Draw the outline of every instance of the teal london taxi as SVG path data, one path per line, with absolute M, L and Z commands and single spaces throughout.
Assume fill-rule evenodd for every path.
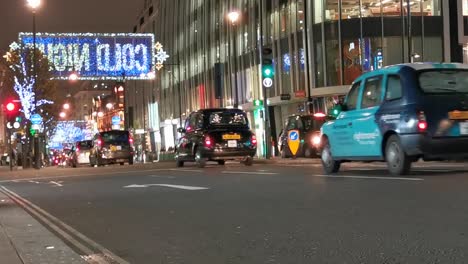
M 382 69 L 366 73 L 362 75 L 354 81 L 341 107 L 341 111 L 334 120 L 325 123 L 321 128 L 322 144 L 321 156 L 323 168 L 326 173 L 335 173 L 339 171 L 341 163 L 351 161 L 386 161 L 390 173 L 394 175 L 406 174 L 410 172 L 412 162 L 422 159 L 428 161 L 463 159 L 468 158 L 468 65 L 455 63 L 412 63 L 389 66 Z

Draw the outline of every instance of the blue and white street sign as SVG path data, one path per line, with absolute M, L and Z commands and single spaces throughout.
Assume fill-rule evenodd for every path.
M 30 119 L 31 123 L 34 125 L 40 125 L 42 122 L 42 117 L 38 114 L 33 114 Z
M 291 131 L 290 136 L 289 134 L 290 140 L 297 140 L 298 138 L 298 133 L 295 131 Z
M 111 120 L 112 124 L 115 125 L 119 125 L 121 121 L 120 116 L 113 116 Z

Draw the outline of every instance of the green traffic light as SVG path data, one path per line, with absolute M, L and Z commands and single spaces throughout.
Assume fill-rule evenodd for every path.
M 34 136 L 36 134 L 36 130 L 31 128 L 30 131 L 31 136 Z
M 265 78 L 269 78 L 273 77 L 274 73 L 272 65 L 264 65 L 263 68 L 263 77 Z
M 263 105 L 263 101 L 258 99 L 254 100 L 254 105 L 257 106 L 262 106 Z

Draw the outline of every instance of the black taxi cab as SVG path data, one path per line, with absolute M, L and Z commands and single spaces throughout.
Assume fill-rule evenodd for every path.
M 342 111 L 335 120 L 325 123 L 321 129 L 323 146 L 321 156 L 323 166 L 326 173 L 333 173 L 338 172 L 341 162 L 356 161 L 386 161 L 390 173 L 396 175 L 406 174 L 410 172 L 412 162 L 422 159 L 426 161 L 461 159 L 468 159 L 468 65 L 455 63 L 414 63 L 389 66 L 382 69 L 366 73 L 357 78 L 353 83 L 342 107 Z
M 237 109 L 216 108 L 214 109 L 204 109 L 191 113 L 186 120 L 184 128 L 178 128 L 178 132 L 182 134 L 176 145 L 175 156 L 176 166 L 181 167 L 187 162 L 196 162 L 198 167 L 204 167 L 207 161 L 215 161 L 220 165 L 224 165 L 226 160 L 241 160 L 246 165 L 250 166 L 253 162 L 253 157 L 256 152 L 257 142 L 255 134 L 250 129 L 248 119 L 244 111 Z

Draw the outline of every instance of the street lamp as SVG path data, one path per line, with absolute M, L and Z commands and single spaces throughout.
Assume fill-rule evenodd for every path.
M 77 73 L 74 71 L 69 75 L 69 80 L 74 81 L 78 80 L 78 76 L 79 77 Z
M 63 106 L 63 109 L 67 110 L 70 109 L 70 104 L 69 103 L 65 103 Z
M 236 42 L 237 34 L 236 27 L 237 23 L 240 18 L 240 12 L 238 11 L 230 11 L 227 16 L 231 23 L 234 38 L 233 43 L 233 63 L 235 67 L 233 67 L 234 69 L 234 83 L 235 95 L 234 108 L 238 108 L 239 100 L 238 90 L 237 75 L 237 59 L 236 61 L 237 53 Z
M 66 117 L 66 113 L 64 112 L 60 112 L 59 114 L 60 118 L 65 118 Z
M 36 50 L 36 24 L 35 20 L 36 14 L 36 9 L 40 6 L 41 2 L 41 0 L 27 0 L 28 4 L 32 9 L 33 27 L 33 51 L 32 55 L 33 65 L 33 77 L 34 107 L 34 113 L 36 112 L 37 104 L 37 86 L 36 65 L 36 58 L 35 54 Z M 36 132 L 34 135 L 35 138 L 34 143 L 34 153 L 35 167 L 36 169 L 40 169 L 40 164 L 39 145 L 39 140 L 38 135 Z

